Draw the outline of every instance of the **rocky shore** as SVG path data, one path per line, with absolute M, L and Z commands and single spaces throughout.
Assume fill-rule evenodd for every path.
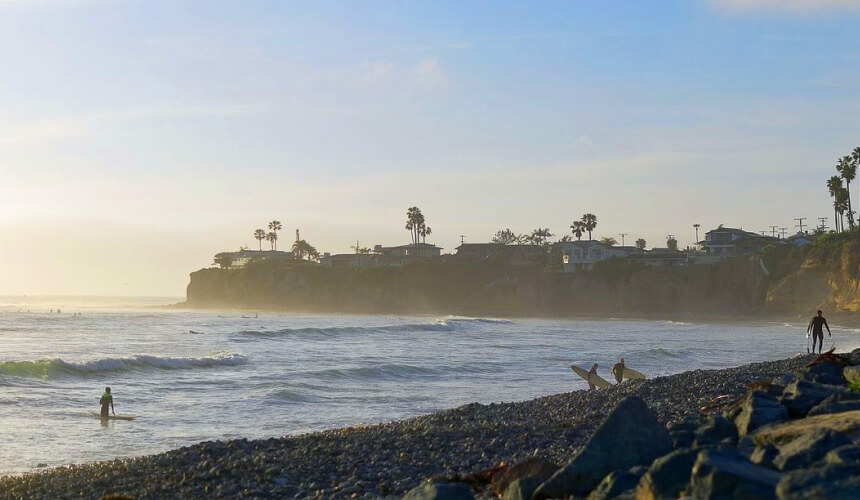
M 692 488 L 728 496 L 748 494 L 756 497 L 805 498 L 801 493 L 821 481 L 834 487 L 860 488 L 860 448 L 850 442 L 860 431 L 860 395 L 846 389 L 845 366 L 860 362 L 860 356 L 835 358 L 807 367 L 815 357 L 805 356 L 720 370 L 696 370 L 650 380 L 633 380 L 601 391 L 576 391 L 522 402 L 467 406 L 407 420 L 282 438 L 201 443 L 157 455 L 67 467 L 0 479 L 0 498 L 98 498 L 112 493 L 137 498 L 370 498 L 407 496 L 413 498 L 531 498 L 536 489 L 539 498 L 574 496 L 608 498 L 636 493 L 649 498 L 673 497 Z

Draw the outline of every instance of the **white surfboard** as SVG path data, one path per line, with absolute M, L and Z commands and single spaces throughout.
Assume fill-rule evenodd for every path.
M 608 381 L 596 374 L 592 375 L 589 371 L 574 365 L 571 365 L 571 369 L 578 375 L 587 381 L 591 381 L 594 385 L 600 388 L 608 388 L 612 385 Z

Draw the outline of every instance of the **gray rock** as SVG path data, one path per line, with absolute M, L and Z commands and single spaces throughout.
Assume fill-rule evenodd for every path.
M 636 396 L 630 396 L 622 400 L 595 432 L 590 439 L 572 461 L 541 485 L 535 493 L 535 498 L 556 498 L 571 495 L 585 495 L 595 488 L 605 476 L 615 470 L 646 464 L 671 451 L 672 442 L 668 432 L 664 426 L 660 424 L 642 399 Z
M 404 500 L 473 500 L 474 496 L 469 486 L 464 483 L 443 483 L 426 483 L 414 488 L 406 493 L 402 498 Z
M 504 470 L 495 474 L 492 479 L 491 484 L 493 490 L 500 495 L 506 492 L 510 483 L 519 479 L 536 478 L 539 484 L 550 478 L 560 467 L 553 463 L 539 457 L 531 456 L 520 462 L 511 466 Z
M 821 362 L 809 367 L 799 370 L 797 374 L 798 378 L 822 384 L 839 385 L 844 385 L 846 382 L 842 372 L 843 366 L 839 364 L 830 362 Z
M 830 464 L 819 467 L 806 469 L 799 469 L 786 474 L 779 482 L 776 489 L 779 500 L 824 499 L 832 500 L 846 499 L 856 499 L 860 494 L 860 464 Z
M 614 499 L 624 495 L 630 496 L 634 496 L 635 489 L 642 476 L 647 469 L 643 467 L 634 467 L 627 471 L 615 471 L 606 476 L 596 488 L 588 496 L 587 500 L 605 500 Z
M 789 415 L 793 418 L 800 418 L 805 417 L 812 408 L 820 403 L 833 394 L 840 391 L 842 388 L 811 382 L 804 380 L 796 380 L 786 387 L 780 400 L 783 405 L 788 409 Z
M 845 366 L 842 373 L 847 383 L 851 383 L 860 384 L 860 366 Z M 860 353 L 858 353 L 858 361 L 860 361 Z M 854 351 L 852 351 L 852 356 L 854 355 Z
M 754 430 L 764 425 L 782 422 L 788 420 L 788 410 L 778 401 L 772 396 L 758 391 L 754 391 L 748 395 L 741 406 L 741 411 L 736 417 L 734 421 L 739 437 L 745 436 Z
M 527 477 L 525 478 L 516 479 L 508 484 L 502 496 L 502 500 L 531 500 L 534 493 L 537 488 L 541 483 L 541 481 L 534 477 Z
M 707 450 L 700 452 L 691 473 L 689 494 L 695 499 L 729 498 L 747 498 L 768 499 L 775 498 L 775 488 L 781 477 L 778 472 L 756 465 L 746 460 L 733 450 Z
M 859 348 L 852 350 L 848 355 L 849 360 L 850 360 L 853 365 L 860 365 L 860 348 Z
M 647 500 L 677 497 L 689 484 L 692 467 L 701 449 L 683 449 L 676 450 L 669 454 L 655 460 L 637 484 L 636 491 L 636 498 Z
M 851 444 L 834 449 L 827 453 L 821 465 L 832 464 L 839 464 L 843 465 L 848 464 L 860 464 L 860 445 L 856 444 Z
M 843 393 L 833 393 L 816 406 L 809 410 L 807 416 L 812 416 L 831 413 L 841 413 L 847 411 L 860 410 L 860 393 L 847 392 Z
M 780 470 L 790 470 L 811 465 L 815 462 L 825 457 L 830 450 L 853 443 L 841 434 L 829 428 L 817 428 L 811 432 L 801 436 L 784 445 L 779 447 L 780 453 L 772 463 Z
M 752 453 L 749 459 L 754 464 L 770 468 L 774 467 L 773 462 L 779 454 L 779 449 L 775 446 L 769 443 L 756 447 Z
M 727 439 L 729 443 L 736 443 L 738 438 L 738 432 L 736 427 L 731 421 L 720 415 L 712 415 L 695 432 L 695 446 L 702 446 L 721 443 L 725 443 Z

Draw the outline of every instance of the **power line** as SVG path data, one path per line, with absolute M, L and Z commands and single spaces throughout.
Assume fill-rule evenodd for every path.
M 625 236 L 629 233 L 619 233 L 619 237 L 620 235 L 622 239 L 622 246 L 624 246 Z
M 802 234 L 804 231 L 804 221 L 808 218 L 804 217 L 801 217 L 793 219 L 799 223 L 794 226 L 799 228 L 799 234 Z

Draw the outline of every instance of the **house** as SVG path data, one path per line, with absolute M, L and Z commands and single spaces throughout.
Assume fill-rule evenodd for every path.
M 320 259 L 321 265 L 328 267 L 366 267 L 399 266 L 429 258 L 440 258 L 442 248 L 431 244 L 419 243 L 415 245 L 404 245 L 389 247 L 385 247 L 381 245 L 375 245 L 372 253 L 363 254 L 359 253 L 337 254 L 324 253 Z
M 320 265 L 327 267 L 375 267 L 383 265 L 379 255 L 375 254 L 350 253 L 346 254 L 332 254 L 325 252 L 320 259 Z
M 518 245 L 506 245 L 498 243 L 464 243 L 456 248 L 456 260 L 460 262 L 476 263 L 483 262 L 491 258 L 503 258 L 512 265 L 538 265 L 546 252 L 543 246 L 530 244 Z
M 224 269 L 240 269 L 250 262 L 258 260 L 295 260 L 295 254 L 291 252 L 272 250 L 250 250 L 244 248 L 236 252 L 223 252 L 219 253 L 214 256 L 214 263 Z
M 634 247 L 618 247 L 608 246 L 593 240 L 591 241 L 571 241 L 560 243 L 562 256 L 562 268 L 564 272 L 571 272 L 590 269 L 597 262 L 608 260 L 612 258 L 623 258 L 640 251 Z
M 639 262 L 652 267 L 684 267 L 688 265 L 688 256 L 685 252 L 675 251 L 665 248 L 655 248 L 650 251 L 629 255 L 625 258 L 631 262 Z
M 780 243 L 780 239 L 734 228 L 723 227 L 721 226 L 716 229 L 709 231 L 705 234 L 705 239 L 702 245 L 710 255 L 723 258 L 741 255 L 754 255 L 760 253 L 764 247 L 773 244 Z

